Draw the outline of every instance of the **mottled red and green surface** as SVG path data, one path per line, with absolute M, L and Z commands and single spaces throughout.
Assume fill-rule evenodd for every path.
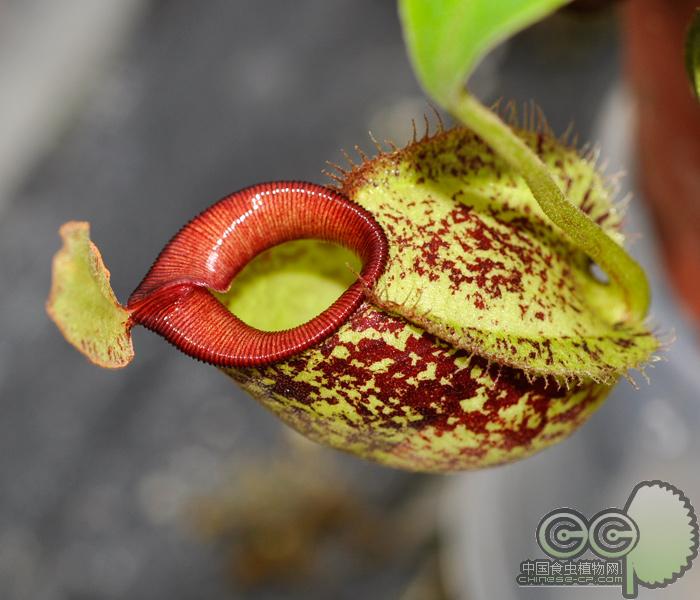
M 361 166 L 350 174 L 342 188 L 350 197 L 374 214 L 388 235 L 390 252 L 389 264 L 376 289 L 376 301 L 457 346 L 530 373 L 570 379 L 590 378 L 600 381 L 613 381 L 628 369 L 643 364 L 658 344 L 642 323 L 623 322 L 626 307 L 615 287 L 600 283 L 591 272 L 589 260 L 545 217 L 524 181 L 473 134 L 464 129 L 453 129 Z M 620 216 L 612 204 L 606 184 L 591 163 L 546 133 L 520 133 L 544 160 L 569 200 L 587 213 L 617 241 L 622 242 L 619 226 Z
M 608 390 L 607 386 L 589 381 L 572 390 L 539 380 L 531 382 L 522 371 L 489 363 L 486 359 L 455 348 L 398 316 L 393 316 L 366 302 L 340 330 L 317 346 L 287 361 L 253 369 L 230 369 L 224 370 L 291 426 L 315 440 L 401 468 L 430 471 L 455 470 L 487 466 L 517 459 L 562 439 L 586 420 L 602 401 Z
M 394 466 L 427 471 L 442 471 L 488 466 L 521 458 L 563 439 L 579 427 L 603 401 L 613 383 L 630 368 L 642 366 L 659 344 L 643 324 L 624 322 L 625 304 L 616 290 L 592 275 L 590 262 L 543 214 L 523 180 L 468 130 L 454 129 L 364 162 L 342 178 L 340 189 L 374 215 L 388 236 L 390 254 L 387 268 L 361 309 L 329 339 L 289 360 L 256 369 L 230 369 L 226 372 L 289 424 L 314 439 Z M 621 242 L 620 216 L 611 202 L 609 189 L 591 162 L 547 133 L 520 133 L 546 162 L 569 198 L 604 228 L 616 241 Z M 320 248 L 308 246 L 312 255 Z

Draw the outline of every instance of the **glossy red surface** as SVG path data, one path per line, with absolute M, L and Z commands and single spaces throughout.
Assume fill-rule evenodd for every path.
M 224 367 L 262 365 L 289 357 L 309 347 L 336 331 L 361 304 L 365 287 L 373 285 L 383 270 L 387 255 L 387 243 L 383 231 L 369 213 L 337 192 L 315 184 L 300 182 L 272 182 L 249 187 L 224 198 L 200 214 L 179 231 L 160 254 L 146 276 L 128 300 L 128 308 L 132 313 L 132 320 L 160 334 L 185 353 L 200 360 Z M 234 277 L 259 253 L 273 246 L 296 239 L 318 239 L 337 243 L 356 252 L 364 264 L 359 278 L 327 309 L 309 322 L 285 331 L 267 332 L 250 327 L 235 316 L 214 297 L 210 290 L 227 291 Z

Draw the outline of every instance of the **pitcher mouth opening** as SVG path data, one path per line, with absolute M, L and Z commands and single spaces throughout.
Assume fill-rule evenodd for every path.
M 143 280 L 130 297 L 127 307 L 133 321 L 159 334 L 187 355 L 221 367 L 259 366 L 287 358 L 308 348 L 337 330 L 360 305 L 367 289 L 376 284 L 384 269 L 389 251 L 385 233 L 369 212 L 335 191 L 311 183 L 290 181 L 259 184 L 242 190 L 224 198 L 204 211 L 182 228 L 164 248 Z M 226 308 L 212 292 L 226 292 L 234 278 L 256 255 L 274 246 L 299 239 L 313 239 L 335 243 L 352 251 L 361 259 L 362 267 L 359 276 L 329 307 L 307 322 L 284 331 L 265 331 L 249 326 Z
M 335 243 L 306 239 L 285 242 L 262 252 L 248 263 L 234 278 L 229 289 L 223 293 L 212 290 L 213 295 L 231 312 L 247 324 L 263 331 L 281 331 L 293 328 L 310 321 L 329 307 L 355 282 L 362 268 L 362 262 L 355 252 Z

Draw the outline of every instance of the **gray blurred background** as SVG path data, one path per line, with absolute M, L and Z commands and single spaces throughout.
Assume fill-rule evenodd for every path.
M 325 160 L 340 161 L 340 148 L 370 147 L 367 130 L 400 143 L 409 139 L 412 119 L 429 110 L 406 59 L 393 1 L 366 0 L 184 1 L 0 0 L 0 522 L 0 595 L 1 599 L 189 598 L 541 598 L 536 591 L 519 592 L 512 581 L 532 544 L 538 517 L 564 502 L 591 513 L 607 506 L 621 506 L 636 481 L 654 476 L 670 480 L 691 495 L 699 491 L 693 423 L 697 424 L 696 340 L 678 311 L 655 260 L 654 239 L 639 201 L 633 201 L 630 230 L 645 232 L 633 249 L 652 271 L 656 290 L 655 319 L 679 334 L 678 357 L 652 371 L 654 384 L 636 393 L 624 382 L 590 424 L 570 441 L 531 460 L 482 473 L 432 478 L 393 471 L 301 441 L 214 369 L 192 361 L 142 329 L 134 331 L 135 360 L 126 370 L 111 372 L 91 366 L 65 342 L 43 312 L 59 225 L 70 219 L 89 220 L 118 295 L 124 301 L 170 236 L 188 219 L 226 193 L 260 181 L 290 178 L 324 182 Z M 613 9 L 586 15 L 555 15 L 491 54 L 472 81 L 482 99 L 537 100 L 557 133 L 573 121 L 583 141 L 596 135 L 614 164 L 631 170 L 629 102 L 620 83 L 619 35 Z M 690 598 L 690 576 L 659 594 L 659 598 Z M 577 597 L 620 597 L 619 590 L 585 590 Z

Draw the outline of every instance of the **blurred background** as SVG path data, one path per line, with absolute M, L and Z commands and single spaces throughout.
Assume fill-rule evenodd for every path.
M 484 100 L 537 101 L 558 134 L 573 122 L 581 141 L 598 141 L 611 173 L 628 170 L 621 196 L 633 191 L 627 222 L 634 255 L 648 268 L 654 290 L 653 321 L 662 333 L 675 332 L 676 342 L 639 391 L 623 381 L 595 417 L 568 441 L 527 461 L 487 471 L 449 476 L 424 476 L 390 470 L 302 441 L 216 371 L 175 352 L 159 338 L 138 328 L 134 333 L 136 359 L 125 371 L 109 372 L 90 365 L 64 341 L 43 312 L 59 225 L 70 219 L 89 220 L 118 295 L 124 301 L 170 236 L 189 218 L 225 194 L 258 181 L 292 179 L 328 182 L 321 172 L 327 160 L 339 162 L 342 148 L 370 147 L 368 132 L 400 143 L 409 139 L 412 120 L 430 111 L 405 56 L 394 2 L 370 0 L 163 1 L 0 0 L 0 535 L 0 596 L 3 600 L 293 598 L 620 598 L 620 589 L 570 590 L 517 589 L 514 582 L 521 560 L 539 555 L 533 534 L 541 516 L 558 506 L 571 506 L 588 515 L 624 503 L 638 480 L 659 478 L 677 485 L 699 507 L 700 347 L 697 334 L 697 255 L 690 239 L 700 238 L 698 106 L 686 103 L 674 56 L 682 69 L 679 15 L 662 7 L 695 4 L 641 0 L 616 3 L 587 1 L 533 27 L 491 53 L 473 78 L 471 87 Z M 666 590 L 640 591 L 640 597 L 695 598 L 700 585 L 698 565 Z M 676 78 L 675 93 L 656 96 L 647 74 Z M 667 58 L 650 68 L 645 53 Z

